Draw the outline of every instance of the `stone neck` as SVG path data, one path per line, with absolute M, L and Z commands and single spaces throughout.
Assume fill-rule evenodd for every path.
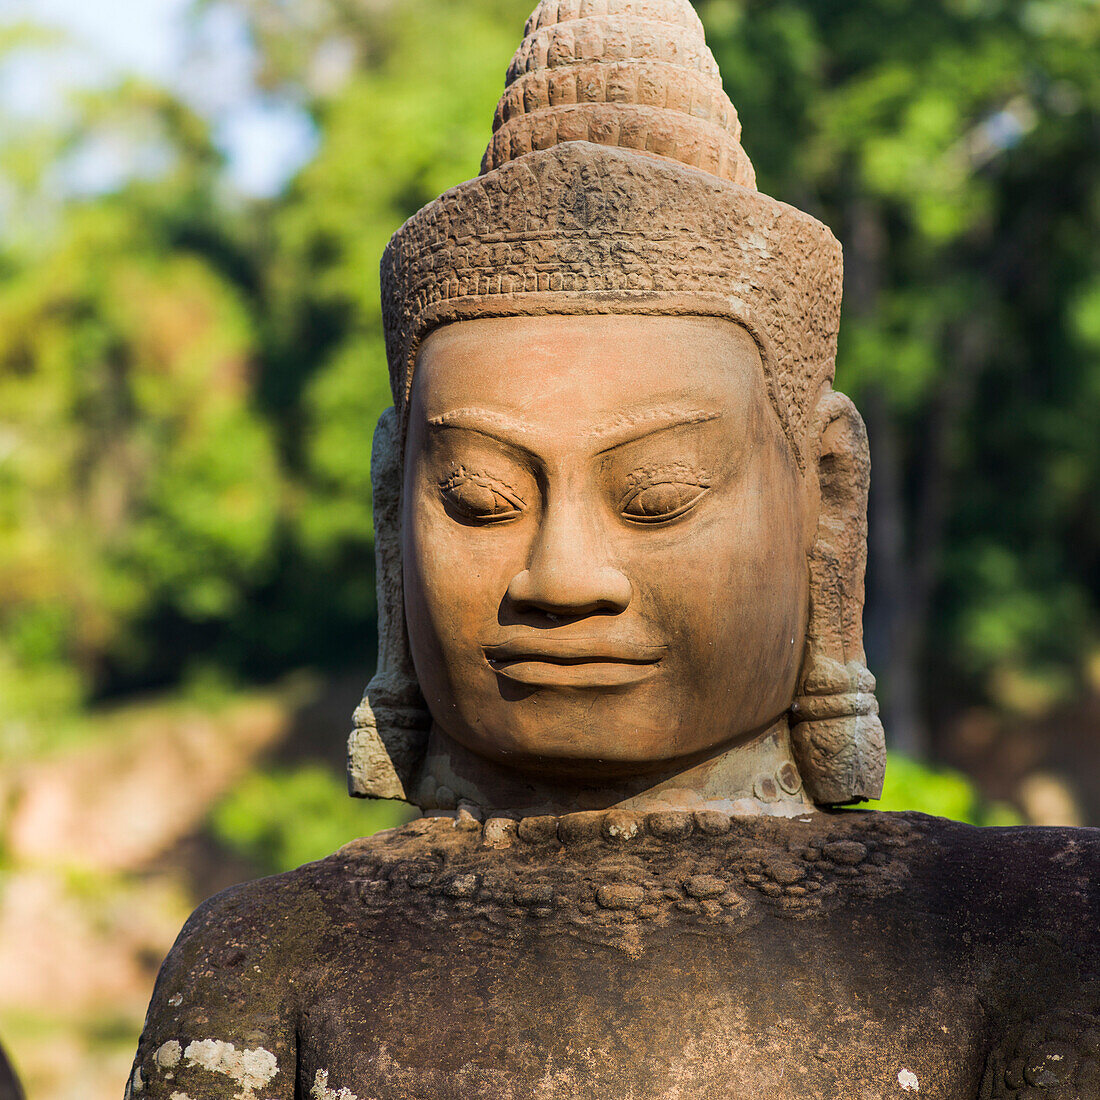
M 436 726 L 432 727 L 425 759 L 409 800 L 427 812 L 473 810 L 481 816 L 495 814 L 523 816 L 560 815 L 589 810 L 623 809 L 640 812 L 713 810 L 732 816 L 760 815 L 794 817 L 813 810 L 792 755 L 788 723 L 785 716 L 762 733 L 692 765 L 609 784 L 589 785 L 573 782 L 549 782 L 485 760 L 454 742 Z

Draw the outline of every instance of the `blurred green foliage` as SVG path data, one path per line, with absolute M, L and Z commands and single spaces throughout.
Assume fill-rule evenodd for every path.
M 280 509 L 281 479 L 271 426 L 253 405 L 255 329 L 241 290 L 208 259 L 178 243 L 181 210 L 215 179 L 192 161 L 214 158 L 203 147 L 177 176 L 61 207 L 44 238 L 32 251 L 13 250 L 0 292 L 0 693 L 5 731 L 16 718 L 47 725 L 117 674 L 140 674 L 155 663 L 178 665 L 187 651 L 150 653 L 151 619 L 204 623 L 228 620 L 240 613 L 245 592 L 269 563 Z M 131 88 L 133 112 L 175 124 L 185 117 L 178 105 Z
M 278 768 L 251 775 L 214 809 L 210 819 L 211 832 L 221 844 L 265 873 L 276 874 L 325 857 L 350 840 L 403 824 L 415 815 L 403 802 L 363 802 L 349 798 L 344 783 L 321 765 L 311 764 L 292 769 Z
M 868 424 L 873 462 L 867 637 L 871 666 L 878 673 L 887 731 L 910 752 L 928 751 L 928 719 L 945 719 L 964 699 L 1031 713 L 1086 689 L 1084 666 L 1097 647 L 1100 592 L 1100 344 L 1096 270 L 1100 235 L 1100 6 L 1076 0 L 701 0 L 698 6 L 741 120 L 762 188 L 822 216 L 844 243 L 846 274 L 837 381 L 861 409 Z
M 297 667 L 368 669 L 374 649 L 369 455 L 372 424 L 389 399 L 379 319 L 378 258 L 390 233 L 424 202 L 477 171 L 505 69 L 533 0 L 302 0 L 197 0 L 195 8 L 230 7 L 249 22 L 263 86 L 299 101 L 318 127 L 318 153 L 275 200 L 247 201 L 229 193 L 208 125 L 167 92 L 133 81 L 77 98 L 57 125 L 0 117 L 3 229 L 0 235 L 0 750 L 32 749 L 64 715 L 88 702 L 183 683 L 212 668 L 229 684 L 271 679 Z M 871 666 L 879 671 L 888 729 L 918 753 L 929 747 L 906 734 L 915 714 L 940 718 L 973 701 L 1031 714 L 1085 689 L 1100 639 L 1100 93 L 1100 6 L 1068 0 L 698 0 L 698 9 L 740 115 L 762 189 L 820 215 L 846 244 L 847 284 L 837 384 L 854 395 L 869 422 L 875 466 L 867 637 Z M 94 193 L 64 188 L 74 164 L 98 147 L 127 147 L 130 170 Z M 0 58 L 49 44 L 23 28 L 0 37 Z
M 961 773 L 950 769 L 935 768 L 894 753 L 889 758 L 882 798 L 866 807 L 886 811 L 914 811 L 983 826 L 1002 826 L 1022 824 L 1022 818 L 1013 808 L 1003 803 L 985 801 L 971 780 Z

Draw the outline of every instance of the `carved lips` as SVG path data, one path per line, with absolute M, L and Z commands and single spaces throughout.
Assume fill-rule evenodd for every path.
M 525 634 L 483 647 L 487 660 L 495 672 L 508 679 L 528 686 L 598 688 L 627 686 L 652 676 L 668 646 L 592 637 L 548 634 Z

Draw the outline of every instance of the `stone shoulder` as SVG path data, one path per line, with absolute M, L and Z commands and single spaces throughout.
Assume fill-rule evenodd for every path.
M 216 894 L 199 905 L 185 923 L 166 961 L 195 975 L 253 967 L 278 969 L 287 954 L 298 954 L 308 940 L 315 938 L 323 925 L 318 924 L 330 879 L 338 874 L 337 861 L 331 857 L 282 874 L 243 882 Z
M 294 1097 L 298 975 L 326 924 L 318 865 L 308 865 L 290 873 L 236 885 L 202 903 L 188 919 L 160 970 L 127 1088 L 127 1100 L 168 1100 L 180 1097 L 225 1100 L 263 1096 L 264 1100 L 290 1100 Z
M 1067 911 L 1100 904 L 1100 829 L 1027 826 L 981 828 L 922 815 L 904 815 L 921 835 L 921 842 L 913 852 L 914 866 L 944 899 L 967 903 L 964 908 L 1000 908 L 1010 899 L 1025 914 L 1035 907 L 1051 907 Z
M 1100 828 L 1019 827 L 979 829 L 937 819 L 923 819 L 923 844 L 910 863 L 916 888 L 952 920 L 989 1020 L 990 1042 L 979 1100 L 1020 1100 L 1039 1096 L 1055 1100 L 1098 1100 L 1100 1096 Z

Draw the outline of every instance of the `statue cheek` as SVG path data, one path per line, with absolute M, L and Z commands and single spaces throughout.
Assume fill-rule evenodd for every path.
M 725 685 L 723 691 L 746 677 L 746 669 L 759 666 L 791 672 L 778 678 L 782 686 L 797 672 L 803 646 L 808 600 L 808 580 L 801 535 L 801 518 L 794 494 L 759 485 L 743 493 L 711 523 L 698 525 L 660 576 L 639 584 L 643 613 L 661 625 L 662 633 L 669 639 L 671 654 L 683 665 L 696 690 L 712 690 L 716 681 Z

